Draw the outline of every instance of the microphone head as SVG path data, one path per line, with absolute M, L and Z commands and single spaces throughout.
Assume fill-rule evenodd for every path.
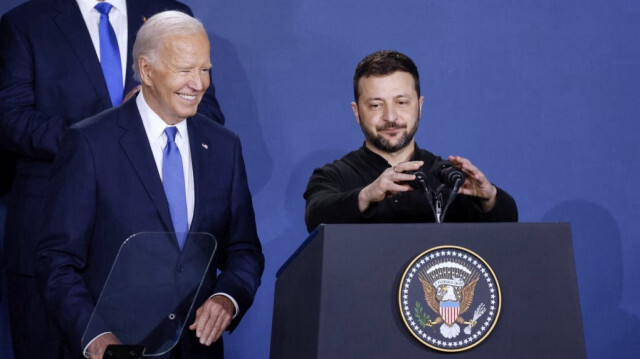
M 464 183 L 466 177 L 463 171 L 459 168 L 454 166 L 448 161 L 442 161 L 437 164 L 435 168 L 436 176 L 446 185 L 451 188 L 455 187 L 457 181 L 459 180 L 459 187 Z
M 415 180 L 409 182 L 409 184 L 412 188 L 417 189 L 424 189 L 426 186 L 426 175 L 422 172 L 418 170 L 419 171 L 411 172 L 404 172 L 415 175 Z

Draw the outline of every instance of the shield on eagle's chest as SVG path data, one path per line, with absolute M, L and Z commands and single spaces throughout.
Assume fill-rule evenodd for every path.
M 459 301 L 440 301 L 440 314 L 446 324 L 450 326 L 454 323 L 457 318 L 459 314 Z

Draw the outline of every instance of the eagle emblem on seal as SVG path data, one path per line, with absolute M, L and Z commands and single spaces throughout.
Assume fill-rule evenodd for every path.
M 439 329 L 443 337 L 450 339 L 457 337 L 460 333 L 460 324 L 468 326 L 467 333 L 477 324 L 477 319 L 484 313 L 479 313 L 466 321 L 463 316 L 468 310 L 473 302 L 475 288 L 479 278 L 478 272 L 470 270 L 459 263 L 451 261 L 444 261 L 429 268 L 423 269 L 418 276 L 423 288 L 425 301 L 434 312 L 441 314 L 434 320 L 428 320 L 425 324 L 430 327 L 443 323 Z

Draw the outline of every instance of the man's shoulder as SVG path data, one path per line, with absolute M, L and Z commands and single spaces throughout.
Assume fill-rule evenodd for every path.
M 52 7 L 52 1 L 48 0 L 30 0 L 16 6 L 2 15 L 2 22 L 10 22 L 16 26 L 28 26 L 32 24 L 42 24 L 43 17 L 50 17 L 52 13 L 51 11 Z
M 116 127 L 120 118 L 124 116 L 123 114 L 128 114 L 128 117 L 133 117 L 130 115 L 137 115 L 138 120 L 140 117 L 136 107 L 135 109 L 131 108 L 131 104 L 128 102 L 120 106 L 110 108 L 96 114 L 80 121 L 69 127 L 72 129 L 89 134 L 90 133 L 103 133 L 109 129 Z M 133 121 L 137 118 L 127 118 L 127 121 Z M 129 101 L 133 103 L 133 107 L 135 107 L 135 101 Z
M 201 114 L 197 113 L 192 117 L 187 120 L 189 128 L 190 134 L 193 127 L 198 133 L 198 134 L 202 136 L 213 137 L 219 140 L 232 141 L 237 141 L 239 137 L 236 133 L 228 128 L 223 126 L 218 122 L 207 117 Z
M 316 169 L 315 173 L 324 173 L 327 175 L 332 173 L 341 176 L 346 175 L 350 173 L 357 172 L 359 167 L 363 166 L 363 154 L 361 148 L 352 151 L 346 154 L 342 157 L 331 162 L 325 164 L 319 168 Z
M 181 2 L 173 0 L 137 0 L 139 4 L 136 4 L 137 8 L 142 9 L 144 17 L 149 17 L 159 12 L 170 10 L 175 10 L 184 12 L 190 15 L 193 15 L 192 11 L 189 6 Z M 127 7 L 131 8 L 130 6 Z
M 340 158 L 336 159 L 335 160 L 331 162 L 326 164 L 325 167 L 328 166 L 344 166 L 354 162 L 355 161 L 359 158 L 361 157 L 361 149 L 356 149 L 344 155 Z
M 427 164 L 431 163 L 440 158 L 429 151 L 418 147 L 416 145 L 416 150 L 417 152 L 415 156 L 414 154 L 414 159 L 424 161 L 426 165 Z

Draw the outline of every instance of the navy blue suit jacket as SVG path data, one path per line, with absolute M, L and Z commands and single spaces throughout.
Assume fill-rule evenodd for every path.
M 5 151 L 16 157 L 16 175 L 11 193 L 8 211 L 5 245 L 7 269 L 15 273 L 33 275 L 35 268 L 35 246 L 48 174 L 64 132 L 70 125 L 112 107 L 98 58 L 85 23 L 75 0 L 31 0 L 11 10 L 2 16 L 0 23 L 0 152 Z M 126 71 L 125 95 L 138 84 L 133 79 L 131 50 L 138 30 L 145 19 L 159 12 L 170 9 L 191 13 L 187 5 L 171 0 L 128 0 L 127 4 L 128 20 L 128 49 Z M 215 97 L 214 86 L 210 85 L 199 108 L 199 112 L 223 124 L 224 120 Z
M 68 338 L 74 351 L 80 350 L 80 340 L 119 248 L 126 238 L 138 232 L 173 232 L 168 204 L 148 140 L 135 101 L 133 100 L 72 126 L 67 132 L 55 162 L 45 207 L 44 224 L 38 250 L 38 275 L 48 308 Z M 214 264 L 222 272 L 216 279 L 215 272 L 208 278 L 209 295 L 219 292 L 230 294 L 238 303 L 241 312 L 234 320 L 233 327 L 251 305 L 264 267 L 264 259 L 256 231 L 254 214 L 238 137 L 222 126 L 200 115 L 187 119 L 194 177 L 195 199 L 194 214 L 190 231 L 211 233 L 219 241 Z M 222 350 L 218 343 L 211 348 L 197 345 L 189 349 L 189 358 Z M 197 343 L 192 332 L 188 330 L 182 341 Z

